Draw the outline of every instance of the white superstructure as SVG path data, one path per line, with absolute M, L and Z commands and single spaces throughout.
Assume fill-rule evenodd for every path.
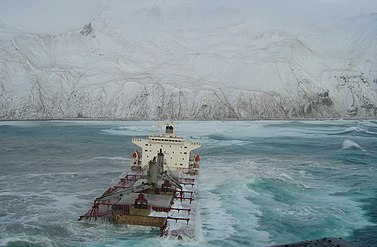
M 151 136 L 145 139 L 135 138 L 131 141 L 142 149 L 142 156 L 138 153 L 134 156 L 133 167 L 139 166 L 144 168 L 152 158 L 158 155 L 161 149 L 165 156 L 164 164 L 164 170 L 173 171 L 179 171 L 187 173 L 197 172 L 199 169 L 199 156 L 192 155 L 191 151 L 200 147 L 199 143 L 187 141 L 181 137 L 175 135 L 175 127 L 174 123 L 163 123 L 161 130 L 160 135 Z

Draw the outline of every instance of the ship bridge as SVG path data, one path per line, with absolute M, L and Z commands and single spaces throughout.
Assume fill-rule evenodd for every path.
M 194 161 L 194 157 L 190 152 L 200 147 L 199 143 L 186 140 L 183 138 L 175 135 L 175 125 L 172 123 L 163 123 L 160 134 L 143 139 L 144 138 L 135 138 L 131 141 L 142 149 L 141 162 L 141 166 L 143 167 L 147 165 L 150 160 L 158 154 L 161 149 L 164 154 L 165 159 L 164 164 L 164 169 L 172 171 L 183 171 L 188 170 Z

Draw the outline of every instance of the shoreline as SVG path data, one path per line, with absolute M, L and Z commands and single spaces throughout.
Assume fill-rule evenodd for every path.
M 220 121 L 224 122 L 249 121 L 339 121 L 343 120 L 352 121 L 350 120 L 359 121 L 357 120 L 364 121 L 362 120 L 370 121 L 377 120 L 377 118 L 272 118 L 250 119 L 121 119 L 115 118 L 117 119 L 107 118 L 53 118 L 49 119 L 0 119 L 0 122 L 23 121 L 89 121 L 96 121 L 100 122 L 111 121 L 126 121 L 130 122 L 135 121 L 172 121 L 176 122 L 181 121 L 181 122 L 190 121 L 205 121 L 212 122 Z

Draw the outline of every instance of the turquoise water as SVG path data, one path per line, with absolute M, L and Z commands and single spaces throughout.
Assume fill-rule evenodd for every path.
M 196 239 L 183 241 L 157 236 L 158 232 L 121 226 L 81 223 L 75 220 L 90 207 L 93 199 L 118 180 L 129 168 L 130 159 L 134 148 L 131 139 L 136 136 L 146 136 L 158 130 L 158 122 L 84 122 L 52 121 L 44 122 L 33 121 L 29 122 L 0 122 L 0 246 L 187 246 L 262 246 L 330 236 L 341 237 L 356 246 L 376 246 L 377 232 L 377 121 L 274 121 L 232 122 L 178 122 L 177 134 L 201 142 L 202 146 L 198 151 L 202 156 L 199 199 L 201 220 L 196 226 L 201 230 Z

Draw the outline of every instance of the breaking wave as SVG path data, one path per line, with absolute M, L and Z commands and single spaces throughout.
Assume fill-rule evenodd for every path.
M 342 148 L 343 150 L 352 149 L 358 149 L 364 151 L 365 151 L 360 145 L 350 140 L 345 140 L 342 144 Z
M 342 135 L 351 134 L 353 133 L 358 134 L 371 135 L 377 135 L 377 133 L 372 131 L 366 130 L 358 126 L 352 126 L 354 127 L 349 127 L 344 130 L 339 132 L 331 133 L 333 135 Z
M 159 125 L 154 124 L 151 126 L 145 125 L 141 125 L 135 126 L 137 125 L 124 126 L 120 126 L 116 128 L 106 129 L 102 129 L 102 133 L 110 135 L 127 136 L 145 136 L 154 134 L 159 133 Z
M 25 236 L 22 236 L 18 237 L 6 238 L 2 240 L 0 240 L 0 246 L 11 247 L 54 247 L 58 245 L 54 245 L 50 239 L 46 237 L 39 237 Z

